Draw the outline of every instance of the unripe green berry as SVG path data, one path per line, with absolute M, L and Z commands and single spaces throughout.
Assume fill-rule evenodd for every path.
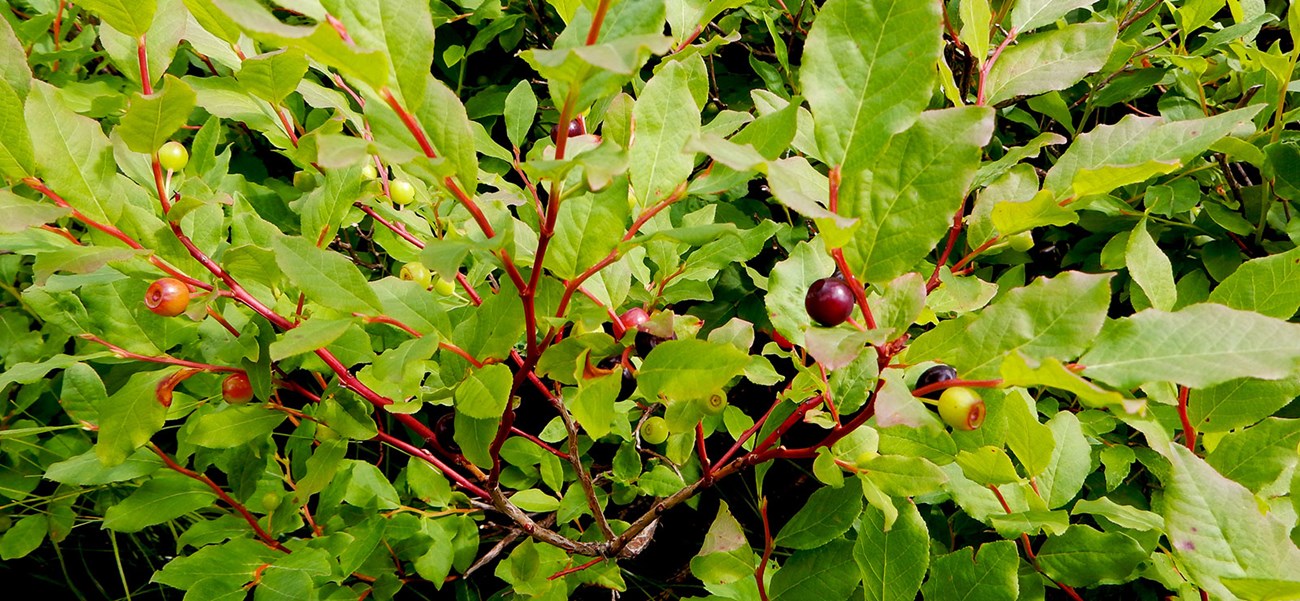
M 669 433 L 668 425 L 664 418 L 657 416 L 652 416 L 643 423 L 640 431 L 642 439 L 647 443 L 654 445 L 662 444 L 667 440 Z
M 189 158 L 189 154 L 186 148 L 181 143 L 174 141 L 167 141 L 158 151 L 158 158 L 162 167 L 170 171 L 180 171 L 184 169 L 188 162 Z
M 427 290 L 432 283 L 432 275 L 429 269 L 419 262 L 412 262 L 404 265 L 400 270 L 399 277 L 404 280 L 415 282 Z
M 955 429 L 970 431 L 979 428 L 985 419 L 986 408 L 984 403 L 978 394 L 970 388 L 956 386 L 944 390 L 938 402 L 938 408 L 940 415 L 946 424 Z
M 409 204 L 415 200 L 415 188 L 411 183 L 404 180 L 395 180 L 390 183 L 389 192 L 393 203 L 400 206 Z

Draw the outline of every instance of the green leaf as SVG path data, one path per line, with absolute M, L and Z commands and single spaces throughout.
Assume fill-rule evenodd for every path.
M 787 559 L 780 569 L 773 574 L 768 590 L 770 598 L 794 601 L 842 601 L 848 599 L 858 585 L 861 577 L 853 565 L 853 543 L 842 539 L 838 539 L 819 548 L 797 552 Z
M 838 488 L 830 487 L 819 488 L 810 495 L 802 508 L 781 529 L 774 541 L 776 545 L 794 549 L 813 549 L 826 544 L 848 531 L 862 510 L 862 492 L 858 487 L 843 486 Z
M 956 457 L 956 462 L 961 468 L 966 477 L 979 484 L 987 486 L 1015 483 L 1022 481 L 1009 457 L 1001 448 L 990 446 L 985 446 L 973 451 L 960 451 Z
M 1300 439 L 1300 420 L 1272 417 L 1243 430 L 1227 434 L 1206 457 L 1207 463 L 1221 474 L 1241 484 L 1252 491 L 1259 492 L 1293 467 L 1299 458 L 1297 450 Z
M 554 497 L 550 496 L 538 489 L 527 489 L 514 494 L 510 498 L 511 502 L 525 511 L 534 512 L 549 512 L 554 511 L 559 507 L 560 501 Z
M 194 91 L 185 82 L 170 75 L 164 75 L 164 84 L 160 90 L 149 96 L 135 95 L 116 131 L 131 150 L 141 153 L 152 154 L 182 126 L 186 124 L 195 104 L 196 97 Z
M 1261 106 L 1252 106 L 1201 119 L 1170 121 L 1156 117 L 1127 116 L 1114 125 L 1103 125 L 1079 136 L 1060 157 L 1044 179 L 1042 189 L 1053 190 L 1058 201 L 1069 197 L 1078 172 L 1085 169 L 1138 164 L 1150 161 L 1179 161 L 1185 164 L 1205 150 L 1216 141 L 1248 125 L 1251 118 L 1261 110 Z
M 704 399 L 719 391 L 734 377 L 742 373 L 749 362 L 749 355 L 729 344 L 721 344 L 695 339 L 665 341 L 655 347 L 645 359 L 637 375 L 638 391 L 647 398 L 670 402 Z
M 137 532 L 149 526 L 169 521 L 190 512 L 212 505 L 216 498 L 212 490 L 202 483 L 181 474 L 164 473 L 149 480 L 129 496 L 106 511 L 103 527 L 121 532 Z
M 266 101 L 275 107 L 279 106 L 287 96 L 295 91 L 308 69 L 309 61 L 301 50 L 292 48 L 277 50 L 245 59 L 235 77 L 247 92 Z
M 615 369 L 613 374 L 580 381 L 578 390 L 569 403 L 573 416 L 593 440 L 601 438 L 610 432 L 612 422 L 616 416 L 615 403 L 622 386 L 622 369 Z
M 959 12 L 961 24 L 960 38 L 969 48 L 971 56 L 976 60 L 978 64 L 982 64 L 988 55 L 990 48 L 989 32 L 992 18 L 990 0 L 960 0 L 959 7 Z
M 23 100 L 8 83 L 0 84 L 0 176 L 11 179 L 18 179 L 35 174 L 35 160 L 31 136 L 25 117 Z
M 994 204 L 990 214 L 991 220 L 999 235 L 1005 237 L 1045 225 L 1064 226 L 1078 222 L 1078 216 L 1073 209 L 1062 207 L 1048 190 L 1042 190 L 1026 201 L 1005 200 Z
M 886 524 L 885 513 L 874 507 L 867 507 L 862 514 L 858 535 L 853 548 L 853 556 L 861 575 L 866 601 L 888 601 L 916 598 L 929 563 L 929 538 L 926 526 L 915 504 L 905 499 L 892 499 L 899 516 L 891 525 Z
M 1095 339 L 1103 324 L 1110 301 L 1109 275 L 1093 275 L 1066 271 L 1053 278 L 1040 278 L 1027 286 L 1010 291 L 997 302 L 977 314 L 968 314 L 943 323 L 918 337 L 906 352 L 908 363 L 930 360 L 943 362 L 955 367 L 964 379 L 974 380 L 997 376 L 1003 357 L 1016 349 L 1027 358 L 1039 360 L 1049 357 L 1067 361 L 1078 355 Z
M 1300 378 L 1292 377 L 1274 381 L 1270 381 L 1247 378 L 1232 380 L 1211 387 L 1192 390 L 1189 397 L 1188 418 L 1197 430 L 1205 432 L 1224 432 L 1252 424 L 1278 411 L 1300 395 Z
M 886 494 L 896 497 L 908 497 L 932 494 L 941 491 L 948 478 L 927 458 L 892 454 L 885 454 L 872 458 L 863 465 L 861 476 L 868 479 Z
M 36 173 L 70 205 L 90 218 L 102 223 L 115 221 L 122 211 L 123 203 L 116 197 L 114 187 L 116 167 L 109 142 L 97 122 L 73 113 L 50 85 L 35 80 L 26 104 L 25 119 L 29 129 L 35 153 Z
M 1147 230 L 1147 219 L 1143 217 L 1129 235 L 1126 250 L 1125 259 L 1130 275 L 1146 294 L 1154 308 L 1164 311 L 1172 310 L 1177 301 L 1177 294 L 1170 260 L 1158 246 Z
M 633 116 L 636 127 L 636 138 L 630 149 L 629 164 L 631 184 L 640 206 L 649 206 L 669 196 L 693 171 L 695 162 L 694 153 L 685 151 L 686 143 L 699 133 L 699 117 L 690 89 L 688 68 L 679 62 L 670 62 L 647 82 L 633 109 Z
M 282 555 L 250 537 L 233 539 L 224 543 L 205 546 L 192 554 L 174 559 L 153 576 L 153 581 L 187 591 L 201 581 L 214 580 L 235 587 L 239 587 L 252 580 L 256 571 Z M 240 591 L 245 597 L 247 591 Z
M 505 291 L 491 295 L 486 295 L 481 306 L 466 319 L 457 323 L 452 337 L 456 344 L 472 356 L 481 361 L 491 358 L 504 359 L 526 332 L 522 305 L 518 295 Z
M 0 559 L 7 561 L 24 557 L 37 549 L 45 539 L 49 529 L 49 522 L 46 516 L 38 514 L 24 517 L 15 522 L 0 538 Z
M 1130 412 L 1136 411 L 1142 405 L 1141 401 L 1128 400 L 1120 393 L 1102 388 L 1088 381 L 1066 367 L 1054 358 L 1045 359 L 1035 367 L 1018 352 L 1012 352 L 1002 363 L 1001 372 L 1004 385 L 1029 387 L 1046 386 L 1070 392 L 1085 406 L 1100 408 L 1122 406 Z
M 1017 576 L 1018 556 L 1015 543 L 1010 541 L 999 541 L 982 545 L 977 556 L 972 547 L 964 547 L 952 553 L 935 557 L 931 566 L 931 577 L 921 589 L 927 601 L 954 601 L 966 599 L 1016 599 L 1019 591 Z
M 1084 435 L 1078 418 L 1072 412 L 1062 411 L 1054 416 L 1047 424 L 1056 442 L 1051 458 L 1043 472 L 1038 475 L 1038 491 L 1049 509 L 1055 509 L 1063 506 L 1076 497 L 1082 488 L 1084 482 L 1092 470 L 1090 445 Z
M 1275 512 L 1262 513 L 1254 495 L 1244 487 L 1222 476 L 1209 465 L 1180 444 L 1172 443 L 1164 450 L 1172 465 L 1164 483 L 1166 487 L 1162 514 L 1170 547 L 1184 574 L 1195 585 L 1208 591 L 1211 597 L 1229 595 L 1220 578 L 1289 579 L 1300 569 L 1300 551 L 1288 536 L 1289 528 Z
M 203 415 L 193 426 L 193 434 L 186 439 L 191 443 L 210 448 L 235 448 L 268 435 L 287 417 L 285 413 L 274 410 L 267 406 L 258 404 L 252 405 L 228 407 L 224 410 Z
M 103 401 L 99 409 L 100 414 L 99 435 L 95 453 L 106 467 L 112 467 L 123 463 L 131 453 L 148 442 L 151 437 L 162 428 L 167 414 L 167 409 L 158 398 L 156 388 L 164 380 L 180 370 L 176 367 L 169 367 L 164 369 L 133 374 L 124 386 Z
M 330 0 L 324 4 L 330 13 L 344 22 L 349 33 L 360 48 L 381 49 L 395 81 L 395 88 L 408 109 L 414 111 L 425 102 L 425 79 L 431 68 L 435 49 L 435 30 L 429 3 L 419 0 L 384 0 L 379 2 L 359 3 L 340 0 Z
M 510 368 L 503 364 L 490 364 L 474 371 L 455 389 L 455 404 L 457 412 L 472 418 L 496 420 L 500 418 L 510 397 L 512 377 Z
M 1285 252 L 1250 260 L 1240 266 L 1210 293 L 1209 301 L 1245 311 L 1252 311 L 1271 317 L 1287 320 L 1294 316 L 1300 308 L 1300 247 Z
M 854 171 L 871 164 L 889 138 L 909 128 L 929 102 L 935 76 L 933 65 L 940 59 L 940 8 L 933 3 L 904 0 L 832 0 L 823 5 L 807 37 L 800 75 L 800 84 L 815 117 L 815 135 L 825 163 L 842 166 L 845 171 Z
M 1066 89 L 1083 79 L 1087 75 L 1097 71 L 1104 65 L 1116 40 L 1116 24 L 1111 21 L 1074 24 L 1050 31 L 1021 38 L 1019 43 L 1005 51 L 989 71 L 985 89 L 989 105 L 996 105 L 1016 97 L 1038 95 L 1046 92 Z
M 17 196 L 8 190 L 0 190 L 0 213 L 5 216 L 4 220 L 0 220 L 0 234 L 11 234 L 21 232 L 27 228 L 53 222 L 69 213 L 69 209 L 45 203 L 41 203 Z
M 961 203 L 979 163 L 980 150 L 992 133 L 993 113 L 986 107 L 964 107 L 923 113 L 910 129 L 886 141 L 869 165 L 859 170 L 845 170 L 842 177 L 839 212 L 846 217 L 859 219 L 861 224 L 844 248 L 846 259 L 860 277 L 871 282 L 889 281 L 910 270 L 934 248 L 951 225 L 952 215 Z
M 122 33 L 137 38 L 143 37 L 150 30 L 157 8 L 157 0 L 84 0 L 79 3 L 87 9 L 97 14 L 103 21 Z
M 547 256 L 547 268 L 558 277 L 572 279 L 605 257 L 617 247 L 623 236 L 628 218 L 627 185 L 612 185 L 608 193 L 588 194 L 566 199 L 561 206 L 556 226 L 556 233 Z
M 272 361 L 278 361 L 296 355 L 313 352 L 334 343 L 353 325 L 353 319 L 338 319 L 312 318 L 304 321 L 294 328 L 287 331 L 278 339 L 269 345 L 269 352 Z
M 1089 7 L 1094 3 L 1087 0 L 1018 0 L 1011 12 L 1010 25 L 1014 30 L 1020 32 L 1032 30 L 1055 21 L 1075 9 Z
M 424 103 L 413 113 L 423 127 L 438 156 L 446 160 L 461 188 L 471 195 L 477 189 L 478 173 L 478 161 L 473 131 L 464 106 L 453 90 L 431 74 L 426 72 L 425 77 Z
M 1101 516 L 1123 527 L 1143 531 L 1161 531 L 1164 526 L 1163 518 L 1157 514 L 1130 506 L 1120 504 L 1106 497 L 1093 500 L 1082 500 L 1075 504 L 1071 512 L 1077 514 L 1081 513 Z
M 365 278 L 353 263 L 340 254 L 318 248 L 309 239 L 301 237 L 281 236 L 274 239 L 275 255 L 281 270 L 310 300 L 343 312 L 380 313 L 383 308 L 373 290 L 369 287 Z
M 522 148 L 528 140 L 528 133 L 534 122 L 538 105 L 536 96 L 528 80 L 520 80 L 506 97 L 504 115 L 508 138 L 515 147 Z
M 1152 382 L 1171 382 L 1194 388 L 1205 387 L 1244 377 L 1275 380 L 1300 372 L 1300 326 L 1258 314 L 1207 303 L 1194 305 L 1172 313 L 1153 310 L 1142 311 L 1131 317 L 1108 322 L 1090 351 L 1081 358 L 1089 377 L 1125 389 Z
M 1110 165 L 1093 169 L 1085 168 L 1077 171 L 1072 186 L 1072 194 L 1075 199 L 1082 199 L 1090 196 L 1104 194 L 1126 185 L 1144 182 L 1153 177 L 1173 172 L 1181 167 L 1182 163 L 1176 160 L 1159 161 L 1153 160 L 1127 165 Z
M 490 419 L 478 419 L 470 417 L 460 412 L 456 412 L 454 420 L 454 440 L 460 447 L 466 459 L 481 467 L 490 467 L 493 463 L 489 450 L 490 443 L 495 436 L 500 420 L 500 414 Z
M 92 450 L 49 466 L 44 475 L 46 479 L 65 484 L 81 486 L 91 486 L 135 479 L 155 472 L 163 466 L 160 458 L 150 450 L 138 449 L 125 462 L 113 467 L 105 467 Z
M 1006 395 L 1003 405 L 1003 412 L 1008 421 L 1006 445 L 1016 457 L 1022 466 L 1027 477 L 1036 478 L 1051 462 L 1056 443 L 1051 429 L 1038 421 L 1038 416 L 1031 399 L 1022 391 L 1012 391 Z
M 1075 524 L 1059 536 L 1049 536 L 1037 553 L 1038 563 L 1047 575 L 1062 584 L 1077 587 L 1092 586 L 1101 583 L 1117 583 L 1129 580 L 1134 571 L 1148 558 L 1148 553 L 1133 538 L 1118 532 L 1104 533 L 1085 525 Z

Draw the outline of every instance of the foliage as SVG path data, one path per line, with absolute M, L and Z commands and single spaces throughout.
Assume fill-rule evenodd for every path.
M 73 596 L 225 599 L 549 598 L 605 593 L 755 599 L 1293 599 L 1300 595 L 1300 451 L 1300 249 L 1300 146 L 1296 67 L 1300 8 L 1275 0 L 526 0 L 278 0 L 15 0 L 0 27 L 1 324 L 0 555 L 9 574 Z M 817 325 L 803 304 L 810 284 L 838 276 L 852 292 L 852 317 Z M 143 299 L 160 278 L 179 280 L 181 297 Z M 957 377 L 915 380 L 940 362 Z M 942 417 L 926 406 L 954 385 Z

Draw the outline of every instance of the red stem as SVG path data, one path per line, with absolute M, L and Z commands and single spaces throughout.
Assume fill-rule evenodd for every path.
M 375 438 L 409 454 L 420 458 L 432 464 L 459 486 L 483 499 L 491 499 L 489 493 L 453 470 L 427 450 L 401 440 L 385 432 L 379 431 Z
M 218 485 L 207 476 L 182 466 L 168 455 L 156 443 L 151 443 L 150 447 L 164 462 L 170 469 L 205 484 L 222 500 L 238 512 L 251 527 L 264 544 L 271 548 L 289 554 L 289 550 L 280 543 L 260 526 L 256 517 L 251 514 L 244 505 L 235 500 Z
M 79 337 L 88 341 L 96 343 L 106 347 L 112 351 L 120 358 L 162 364 L 173 365 L 210 372 L 233 373 L 243 373 L 244 370 L 231 367 L 196 362 L 165 356 L 151 356 L 138 354 L 124 349 L 89 333 L 82 333 Z
M 148 67 L 146 44 L 145 36 L 142 35 L 137 41 L 137 56 L 139 65 L 143 95 L 153 95 L 153 89 Z
M 557 579 L 589 568 L 607 559 L 602 557 L 597 557 L 580 565 L 562 570 L 548 577 L 547 580 L 552 581 Z
M 970 388 L 996 388 L 1002 386 L 1003 381 L 1001 379 L 979 380 L 969 380 L 954 379 L 943 381 L 918 388 L 911 393 L 915 397 L 925 397 L 933 393 L 952 387 L 960 386 Z
M 585 43 L 589 46 L 595 44 L 598 40 L 600 31 L 610 3 L 609 0 L 600 0 L 597 6 Z M 561 121 L 562 125 L 568 122 Z
M 1190 389 L 1185 386 L 1179 386 L 1178 401 L 1178 414 L 1181 421 L 1184 432 L 1184 441 L 1186 448 L 1194 453 L 1197 439 L 1197 432 L 1191 423 L 1187 410 Z
M 755 572 L 755 577 L 761 601 L 768 601 L 768 598 L 763 578 L 765 572 L 765 568 L 770 559 L 774 546 L 767 510 L 768 504 L 767 500 L 764 496 L 760 503 L 760 513 L 762 520 L 764 531 L 764 551 L 760 563 Z
M 937 288 L 940 282 L 940 275 L 943 267 L 947 262 L 955 246 L 957 240 L 963 227 L 964 219 L 965 199 L 954 216 L 952 227 L 951 225 L 946 245 L 936 264 L 935 268 L 927 283 L 927 293 L 932 291 Z

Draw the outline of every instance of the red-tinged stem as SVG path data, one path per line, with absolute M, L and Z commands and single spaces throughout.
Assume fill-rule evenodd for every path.
M 980 246 L 971 251 L 954 265 L 950 270 L 954 273 L 959 271 L 977 256 L 995 244 L 1000 238 L 1000 236 L 994 236 L 980 245 Z
M 58 6 L 53 24 L 53 44 L 56 51 L 60 49 L 61 43 L 61 31 L 63 15 L 66 5 L 66 0 L 59 0 Z
M 932 291 L 937 288 L 940 282 L 940 275 L 943 267 L 947 262 L 955 246 L 957 240 L 962 230 L 964 222 L 965 201 L 963 200 L 962 205 L 955 214 L 949 233 L 945 247 L 937 262 L 934 270 L 927 283 L 927 293 Z
M 705 444 L 705 438 L 702 421 L 696 423 L 695 430 L 696 445 L 702 472 L 705 478 L 709 478 L 712 471 Z
M 342 40 L 348 44 L 354 44 L 354 40 L 353 40 L 342 22 L 332 15 L 326 14 L 326 21 L 336 32 Z
M 200 482 L 207 486 L 222 500 L 238 512 L 267 547 L 286 553 L 290 551 L 261 527 L 256 517 L 251 514 L 245 506 L 234 499 L 212 480 L 205 475 L 183 467 L 161 449 L 157 444 L 151 443 L 150 447 L 153 452 L 159 456 L 170 469 Z
M 137 41 L 137 56 L 140 70 L 141 82 L 143 94 L 147 96 L 154 93 L 151 79 L 148 67 L 147 57 L 146 42 L 145 37 L 141 36 Z
M 1002 493 L 995 485 L 989 484 L 987 486 L 994 494 L 1006 513 L 1009 514 L 1013 512 Z M 1031 562 L 1035 561 L 1036 557 L 1034 553 L 1027 533 L 1021 533 L 1021 540 L 1025 553 Z
M 1002 386 L 1003 380 L 999 379 L 981 380 L 969 380 L 953 379 L 932 384 L 918 388 L 911 393 L 915 397 L 925 397 L 931 394 L 948 388 L 960 386 L 970 388 L 997 388 Z
M 863 314 L 863 319 L 868 330 L 877 328 L 876 323 L 867 299 L 864 286 L 855 276 L 843 255 L 842 249 L 836 248 L 831 251 L 832 257 L 840 270 L 845 280 L 849 285 Z
M 552 581 L 574 573 L 582 571 L 591 567 L 607 559 L 602 557 L 597 557 L 580 565 L 562 570 L 548 577 L 547 580 Z
M 721 466 L 727 463 L 732 457 L 736 453 L 742 448 L 744 443 L 762 428 L 763 425 L 773 412 L 783 401 L 778 397 L 769 408 L 766 413 L 749 428 L 745 430 L 732 446 L 715 464 L 715 472 L 717 466 Z
M 1184 432 L 1184 441 L 1186 448 L 1190 451 L 1195 452 L 1197 436 L 1197 432 L 1191 423 L 1188 413 L 1188 401 L 1190 389 L 1185 386 L 1179 386 L 1178 401 L 1178 414 L 1182 424 Z
M 66 239 L 75 245 L 80 246 L 82 245 L 81 241 L 79 240 L 69 232 L 63 229 L 52 226 L 48 224 L 42 224 L 39 228 L 60 236 Z
M 159 158 L 156 150 L 151 157 L 152 170 L 155 182 L 156 191 L 165 216 L 170 210 L 171 206 L 168 197 L 167 188 Z
M 483 499 L 490 499 L 489 493 L 453 470 L 427 450 L 413 445 L 382 431 L 376 434 L 376 439 L 409 454 L 420 458 L 431 464 L 463 489 Z
M 770 559 L 774 548 L 774 542 L 771 533 L 771 529 L 767 511 L 768 503 L 765 497 L 760 502 L 760 515 L 762 520 L 764 531 L 764 552 L 761 558 L 760 563 L 754 574 L 758 589 L 761 601 L 768 601 L 764 580 L 764 575 L 766 566 Z
M 242 369 L 224 366 L 189 361 L 168 356 L 152 356 L 135 353 L 113 344 L 89 333 L 80 334 L 80 338 L 106 347 L 120 358 L 155 363 L 173 365 L 210 372 L 237 373 L 243 373 Z
M 992 67 L 997 61 L 1002 53 L 1014 40 L 1018 34 L 1018 30 L 1014 28 L 1008 32 L 1006 37 L 985 62 L 981 66 L 979 74 L 978 87 L 976 105 L 981 106 L 986 105 L 986 87 L 988 75 Z
M 587 35 L 585 43 L 590 46 L 597 42 L 602 25 L 610 4 L 609 0 L 600 0 L 594 13 L 592 22 Z M 561 120 L 561 124 L 568 123 Z
M 464 274 L 457 273 L 456 278 L 463 290 L 465 290 L 473 305 L 478 306 L 482 304 L 482 299 L 474 289 Z
M 553 447 L 544 441 L 537 437 L 516 427 L 511 427 L 511 434 L 518 436 L 533 443 L 540 448 L 565 461 L 569 461 L 569 455 Z
M 299 144 L 299 140 L 295 129 L 286 116 L 283 109 L 277 105 L 272 104 L 272 108 L 275 112 L 281 124 L 295 149 Z

